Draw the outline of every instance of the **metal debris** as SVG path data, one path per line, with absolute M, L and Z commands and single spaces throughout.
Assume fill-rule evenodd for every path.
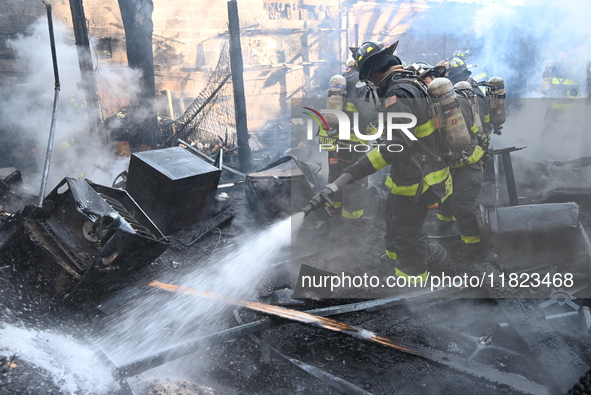
M 379 344 L 396 349 L 405 353 L 424 358 L 497 384 L 509 386 L 520 392 L 538 395 L 551 393 L 548 388 L 521 377 L 500 371 L 474 361 L 465 360 L 450 354 L 416 345 L 410 345 L 381 336 L 365 329 L 308 313 L 265 304 L 259 302 L 231 299 L 211 291 L 202 291 L 187 287 L 153 281 L 148 285 L 172 292 L 177 292 L 204 297 L 241 306 L 257 311 L 296 321 L 349 335 L 359 339 Z

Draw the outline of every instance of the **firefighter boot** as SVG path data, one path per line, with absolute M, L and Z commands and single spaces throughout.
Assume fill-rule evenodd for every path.
M 437 243 L 428 243 L 428 254 L 427 263 L 428 271 L 433 273 L 440 272 L 443 266 L 443 264 L 447 257 L 447 252 L 441 244 Z

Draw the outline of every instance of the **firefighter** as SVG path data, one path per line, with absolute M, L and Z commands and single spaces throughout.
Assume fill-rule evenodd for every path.
M 474 69 L 474 73 L 471 78 L 476 81 L 486 81 L 489 77 L 489 73 L 487 73 L 487 67 L 485 64 L 486 56 L 485 47 L 483 39 L 480 38 L 475 40 L 470 44 L 470 48 L 464 51 L 460 50 L 455 51 L 452 56 L 459 58 L 469 65 L 466 67 Z
M 586 155 L 588 148 L 585 143 L 585 134 L 581 135 L 581 140 L 573 138 L 567 139 L 556 139 L 556 135 L 562 133 L 565 124 L 576 125 L 585 124 L 587 120 L 582 116 L 583 110 L 580 99 L 582 92 L 579 75 L 575 75 L 579 65 L 572 57 L 563 56 L 557 61 L 548 61 L 544 71 L 541 92 L 551 100 L 545 114 L 545 125 L 541 133 L 538 144 L 547 156 L 553 156 L 557 159 L 571 159 L 575 146 L 571 143 L 580 144 L 581 156 Z
M 487 156 L 485 154 L 488 148 L 489 137 L 490 119 L 486 98 L 480 89 L 470 79 L 470 72 L 463 61 L 456 57 L 452 57 L 439 62 L 437 66 L 443 66 L 447 69 L 445 76 L 455 85 L 464 81 L 466 85 L 457 92 L 460 96 L 460 105 L 467 124 L 470 128 L 471 134 L 471 142 L 465 153 L 465 158 L 461 162 L 451 166 L 453 185 L 453 193 L 450 198 L 443 203 L 437 212 L 438 228 L 441 233 L 449 231 L 455 222 L 461 235 L 464 254 L 470 257 L 475 257 L 484 250 L 481 241 L 476 217 L 477 199 L 480 190 L 484 172 L 484 167 Z M 481 128 L 478 127 L 474 116 L 474 111 L 468 99 L 476 99 L 478 115 L 480 119 Z
M 343 171 L 354 180 L 361 179 L 391 164 L 390 173 L 386 182 L 391 192 L 388 197 L 385 210 L 386 230 L 385 240 L 386 252 L 381 261 L 390 267 L 383 269 L 391 275 L 393 269 L 395 275 L 415 282 L 428 277 L 429 270 L 445 260 L 447 253 L 440 244 L 429 243 L 423 231 L 423 226 L 428 210 L 437 208 L 442 200 L 451 193 L 451 176 L 444 158 L 445 147 L 441 136 L 437 131 L 430 112 L 430 104 L 424 83 L 405 70 L 400 59 L 393 53 L 397 43 L 386 47 L 380 42 L 366 42 L 358 48 L 352 48 L 360 81 L 365 82 L 370 81 L 375 87 L 385 117 L 392 112 L 413 114 L 416 118 L 416 125 L 405 130 L 419 140 L 413 140 L 402 129 L 394 129 L 390 136 L 386 136 L 383 146 L 403 148 L 398 150 L 383 149 L 378 145 L 354 164 Z M 399 124 L 409 124 L 409 118 L 393 118 L 393 122 Z
M 328 151 L 328 182 L 332 183 L 342 174 L 345 168 L 353 164 L 364 155 L 362 150 L 355 150 L 357 144 L 367 145 L 369 141 L 358 138 L 351 130 L 350 140 L 338 140 L 338 130 L 326 130 L 319 128 L 319 140 L 322 149 Z M 355 87 L 359 80 L 359 73 L 354 67 L 355 61 L 351 58 L 346 61 L 347 68 L 342 75 L 346 82 L 344 96 L 344 111 L 349 117 L 353 126 L 353 113 L 358 113 L 359 119 L 359 131 L 372 132 L 371 122 L 377 120 L 377 112 L 374 105 L 361 99 L 366 97 L 367 87 Z M 334 211 L 337 218 L 342 218 L 347 225 L 353 225 L 364 216 L 363 202 L 367 185 L 367 176 L 346 185 L 340 190 L 333 194 Z
M 408 70 L 415 73 L 418 77 L 422 79 L 424 83 L 428 86 L 432 80 L 436 78 L 445 76 L 446 70 L 444 66 L 438 66 L 434 67 L 426 62 L 416 62 L 405 68 Z

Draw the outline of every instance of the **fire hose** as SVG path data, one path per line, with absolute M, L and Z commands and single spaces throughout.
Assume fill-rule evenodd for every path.
M 328 184 L 323 190 L 314 196 L 302 210 L 305 215 L 306 216 L 313 211 L 323 208 L 330 217 L 334 215 L 333 209 L 334 205 L 330 198 L 330 196 L 339 190 L 345 185 L 352 179 L 352 174 L 348 173 L 344 173 L 339 177 L 332 183 Z

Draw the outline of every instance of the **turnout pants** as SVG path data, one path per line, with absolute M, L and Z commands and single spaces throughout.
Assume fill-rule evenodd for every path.
M 395 268 L 410 276 L 422 275 L 427 271 L 428 241 L 422 228 L 428 212 L 428 207 L 433 205 L 435 199 L 439 199 L 428 189 L 417 201 L 412 197 L 390 194 L 388 198 L 385 210 L 386 222 L 386 232 L 385 241 L 388 258 L 395 260 Z
M 331 197 L 334 203 L 335 211 L 335 216 L 341 216 L 346 219 L 360 219 L 363 215 L 363 202 L 367 185 L 367 176 L 361 179 L 346 185 L 340 190 L 334 193 Z M 362 153 L 343 151 L 328 151 L 329 161 L 329 167 L 328 182 L 331 183 L 337 179 L 343 172 L 345 168 L 355 163 L 358 159 L 365 154 Z
M 483 174 L 482 168 L 480 164 L 477 163 L 458 168 L 452 168 L 453 191 L 452 195 L 441 204 L 437 214 L 438 219 L 447 222 L 452 222 L 455 218 L 463 242 L 467 244 L 476 243 L 480 242 L 479 231 L 476 216 L 477 198 L 480 191 Z

